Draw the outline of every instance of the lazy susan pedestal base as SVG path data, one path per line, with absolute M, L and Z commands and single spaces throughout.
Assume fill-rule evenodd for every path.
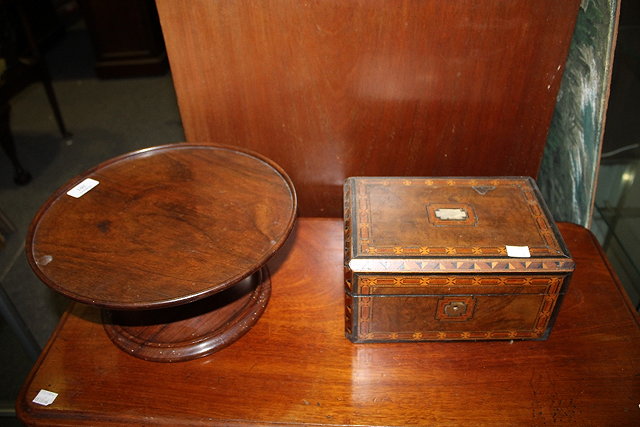
M 266 308 L 271 292 L 271 286 L 267 269 L 263 267 L 259 272 L 255 273 L 229 289 L 204 299 L 186 305 L 155 310 L 127 311 L 102 310 L 102 316 L 105 330 L 113 343 L 126 352 L 143 359 L 152 361 L 167 362 L 186 360 L 205 356 L 226 347 L 244 335 L 258 320 Z

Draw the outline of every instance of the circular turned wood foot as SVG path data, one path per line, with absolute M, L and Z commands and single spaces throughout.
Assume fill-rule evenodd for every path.
M 228 289 L 201 300 L 181 306 L 153 310 L 129 311 L 103 310 L 103 320 L 105 329 L 109 337 L 119 348 L 132 355 L 145 360 L 161 362 L 173 362 L 193 359 L 211 354 L 231 344 L 245 334 L 257 321 L 265 310 L 271 291 L 271 285 L 267 268 L 262 269 Z

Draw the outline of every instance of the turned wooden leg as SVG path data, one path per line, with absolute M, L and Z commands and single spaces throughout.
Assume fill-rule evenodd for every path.
M 6 104 L 1 106 L 0 107 L 0 143 L 4 152 L 6 153 L 12 164 L 14 169 L 14 182 L 18 185 L 25 185 L 31 181 L 31 176 L 21 165 L 18 159 L 15 146 L 10 128 L 10 106 Z
M 48 69 L 46 65 L 33 32 L 31 24 L 22 7 L 18 4 L 17 10 L 20 16 L 25 34 L 31 50 L 31 54 L 35 60 L 35 62 L 40 79 L 44 86 L 47 97 L 52 108 L 57 125 L 63 138 L 68 139 L 72 136 L 67 130 L 59 106 Z

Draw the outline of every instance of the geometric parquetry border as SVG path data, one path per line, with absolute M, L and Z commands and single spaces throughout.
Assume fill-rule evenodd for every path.
M 548 272 L 568 272 L 574 270 L 575 264 L 572 259 L 564 258 L 525 259 L 527 258 L 460 259 L 414 258 L 410 259 L 378 258 L 356 258 L 348 261 L 349 268 L 355 272 L 378 272 L 401 273 L 456 273 L 502 272 L 506 273 L 527 272 L 543 273 Z

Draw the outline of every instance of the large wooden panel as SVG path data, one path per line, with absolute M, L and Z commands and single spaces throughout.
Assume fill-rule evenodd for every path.
M 272 158 L 290 174 L 300 195 L 300 215 L 341 215 L 341 188 L 344 177 L 360 175 L 536 175 L 580 1 L 516 0 L 349 0 L 298 1 L 294 0 L 157 0 L 157 2 L 187 141 L 209 141 L 246 146 Z

